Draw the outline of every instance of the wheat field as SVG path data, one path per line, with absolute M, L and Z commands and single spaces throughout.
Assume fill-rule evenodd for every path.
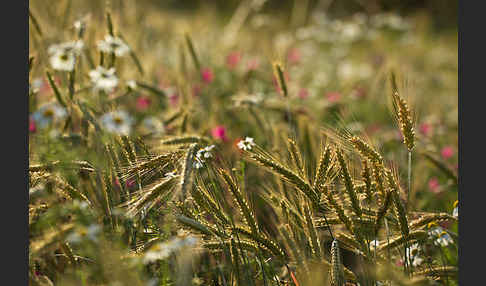
M 226 14 L 203 1 L 197 8 L 171 9 L 168 1 L 43 1 L 29 0 L 29 285 L 255 285 L 331 286 L 426 285 L 458 285 L 458 83 L 457 30 L 436 30 L 428 13 L 401 15 L 396 12 L 354 13 L 343 16 L 332 14 L 326 0 L 311 9 L 297 3 L 276 13 L 265 0 L 233 1 L 236 7 Z

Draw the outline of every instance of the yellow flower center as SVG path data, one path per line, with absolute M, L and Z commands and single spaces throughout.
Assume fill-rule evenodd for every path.
M 119 125 L 123 123 L 123 119 L 121 117 L 117 116 L 116 115 L 113 119 L 113 120 L 115 123 L 115 124 Z
M 43 116 L 46 117 L 52 117 L 54 115 L 54 111 L 51 109 L 47 109 L 43 112 Z

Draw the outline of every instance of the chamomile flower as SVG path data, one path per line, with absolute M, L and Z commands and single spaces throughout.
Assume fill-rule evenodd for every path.
M 95 242 L 97 242 L 98 238 L 98 234 L 99 234 L 101 230 L 101 226 L 96 224 L 93 224 L 87 227 L 83 226 L 79 227 L 67 237 L 67 241 L 71 243 L 79 243 L 83 241 L 84 240 L 89 240 Z
M 198 158 L 197 157 L 193 163 L 193 167 L 197 169 L 199 169 L 203 167 L 203 165 L 204 161 Z
M 37 127 L 44 128 L 50 124 L 57 122 L 65 118 L 67 114 L 66 110 L 58 104 L 54 102 L 48 103 L 42 106 L 34 113 L 33 112 L 32 118 L 35 122 Z
M 95 70 L 90 70 L 89 75 L 94 86 L 93 85 L 94 90 L 102 90 L 108 93 L 112 92 L 114 88 L 118 85 L 118 79 L 116 75 L 115 74 L 115 70 L 114 68 L 106 69 L 102 66 L 98 66 Z
M 99 50 L 106 53 L 114 53 L 116 57 L 120 57 L 126 55 L 130 50 L 129 46 L 121 39 L 117 37 L 114 37 L 110 35 L 106 35 L 104 40 L 102 40 L 98 41 L 97 45 Z
M 433 242 L 435 245 L 444 247 L 449 245 L 453 243 L 453 241 L 450 235 L 441 227 L 436 225 L 437 226 L 431 226 L 436 224 L 429 224 L 430 230 L 429 228 L 428 234 L 430 238 L 434 240 Z
M 53 69 L 64 71 L 72 71 L 74 68 L 76 62 L 76 58 L 80 53 L 84 45 L 83 41 L 71 41 L 73 42 L 68 42 L 60 44 L 51 45 L 48 50 L 48 52 L 50 55 L 50 63 Z
M 420 248 L 418 243 L 415 243 L 406 249 L 407 258 L 408 257 L 409 257 L 411 262 L 414 267 L 419 266 L 424 260 L 423 258 L 419 256 L 419 252 Z
M 204 158 L 204 159 L 212 157 L 211 150 L 215 148 L 215 145 L 212 145 L 208 146 L 199 150 L 196 155 L 196 157 L 200 158 Z
M 165 130 L 163 123 L 158 119 L 154 117 L 146 117 L 142 122 L 141 127 L 140 127 L 142 132 L 152 134 L 156 134 L 163 133 Z
M 247 151 L 253 149 L 251 148 L 257 144 L 254 143 L 254 139 L 250 137 L 246 137 L 245 139 L 238 142 L 237 145 L 238 148 Z
M 198 241 L 196 237 L 190 235 L 184 234 L 179 232 L 177 237 L 171 239 L 165 242 L 159 243 L 154 245 L 149 251 L 145 253 L 143 260 L 145 264 L 152 262 L 165 259 L 170 256 L 174 252 L 176 252 L 182 249 L 188 249 L 192 248 L 197 245 Z
M 214 147 L 215 149 L 215 145 L 210 145 L 197 151 L 193 165 L 196 169 L 203 167 L 203 163 L 205 162 L 205 158 L 206 159 L 213 157 L 212 153 L 211 152 Z
M 128 113 L 124 111 L 114 111 L 104 114 L 100 119 L 102 124 L 107 131 L 113 133 L 125 135 L 129 135 L 131 131 L 134 121 L 132 117 Z

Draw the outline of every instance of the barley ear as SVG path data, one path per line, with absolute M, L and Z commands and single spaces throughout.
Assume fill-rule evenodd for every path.
M 325 146 L 324 150 L 321 153 L 318 168 L 316 172 L 315 178 L 314 180 L 313 189 L 317 191 L 317 190 L 322 187 L 320 186 L 325 183 L 328 172 L 331 165 L 332 155 L 332 150 L 329 146 Z
M 362 211 L 357 196 L 353 182 L 346 163 L 342 152 L 339 148 L 336 151 L 337 157 L 341 170 L 341 176 L 344 182 L 345 188 L 348 195 L 351 201 L 353 211 L 354 211 L 357 216 L 361 217 L 362 213 Z
M 331 271 L 330 275 L 331 281 L 331 286 L 344 286 L 345 281 L 344 276 L 344 272 L 341 257 L 338 241 L 334 239 L 331 246 Z
M 352 136 L 349 140 L 352 144 L 355 149 L 364 157 L 371 161 L 378 162 L 376 163 L 380 163 L 384 162 L 382 157 L 371 145 L 366 142 L 361 138 L 357 136 Z
M 192 173 L 193 169 L 194 155 L 197 144 L 193 143 L 194 144 L 191 144 L 187 151 L 183 162 L 181 175 L 180 182 L 180 188 L 183 199 L 184 198 L 186 194 L 187 189 L 191 183 Z
M 288 149 L 291 156 L 292 161 L 298 171 L 300 176 L 304 177 L 305 175 L 303 162 L 301 154 L 295 141 L 289 138 L 288 141 Z
M 403 136 L 403 142 L 411 153 L 415 146 L 415 142 L 414 121 L 413 123 L 411 112 L 406 101 L 399 94 L 394 73 L 392 72 L 391 76 L 392 92 L 393 106 L 395 111 L 395 115 L 397 118 L 401 132 Z

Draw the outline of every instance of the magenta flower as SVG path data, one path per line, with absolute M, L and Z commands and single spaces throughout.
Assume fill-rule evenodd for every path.
M 302 99 L 306 99 L 309 95 L 309 93 L 307 89 L 303 88 L 301 88 L 298 94 L 298 97 Z
M 287 59 L 290 65 L 291 64 L 297 64 L 300 62 L 301 56 L 300 52 L 297 48 L 293 48 L 288 52 L 287 57 Z
M 438 193 L 439 191 L 439 185 L 440 187 L 438 179 L 435 177 L 434 177 L 432 178 L 428 181 L 428 186 L 431 191 L 435 193 Z
M 431 125 L 427 123 L 422 123 L 419 127 L 420 133 L 424 135 L 424 136 L 428 136 L 430 134 L 431 130 Z
M 172 105 L 170 106 L 177 106 L 177 105 L 179 101 L 179 95 L 177 93 L 173 93 L 168 96 L 170 104 Z
M 136 106 L 137 110 L 141 111 L 145 111 L 150 105 L 151 103 L 151 99 L 149 97 L 145 96 L 141 96 L 137 98 Z
M 206 83 L 211 83 L 213 81 L 214 77 L 214 75 L 211 69 L 209 68 L 204 68 L 201 70 L 201 74 L 202 80 Z
M 29 132 L 34 133 L 36 132 L 36 127 L 35 120 L 31 118 L 29 120 Z
M 219 126 L 214 127 L 211 132 L 214 139 L 222 140 L 223 141 L 227 141 L 228 139 L 226 136 L 226 130 L 224 126 L 223 125 L 219 125 Z
M 341 96 L 341 94 L 337 92 L 328 92 L 326 95 L 327 100 L 331 103 L 335 103 L 335 102 L 339 101 L 339 100 Z
M 452 147 L 451 146 L 447 146 L 445 147 L 441 150 L 441 154 L 444 159 L 448 159 L 452 157 L 454 153 L 454 151 Z
M 247 65 L 247 70 L 248 72 L 254 70 L 258 69 L 258 68 L 260 64 L 259 60 L 255 58 L 248 60 Z
M 236 51 L 232 52 L 226 57 L 226 63 L 228 67 L 228 68 L 232 69 L 235 68 L 240 61 L 241 57 L 240 52 Z

